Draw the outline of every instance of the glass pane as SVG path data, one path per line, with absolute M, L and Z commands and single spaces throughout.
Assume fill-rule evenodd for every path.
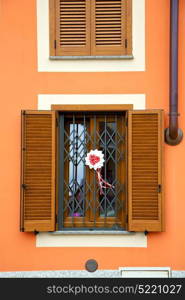
M 69 133 L 69 153 L 70 157 L 69 162 L 69 183 L 68 181 L 69 189 L 69 197 L 68 204 L 69 212 L 69 216 L 78 217 L 84 216 L 84 212 L 85 198 L 84 200 L 85 192 L 85 170 L 84 166 L 85 148 L 85 128 L 84 124 L 78 123 L 74 124 L 72 122 L 69 126 L 70 135 Z

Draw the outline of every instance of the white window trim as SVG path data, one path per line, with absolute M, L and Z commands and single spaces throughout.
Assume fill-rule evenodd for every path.
M 121 60 L 123 59 L 89 60 L 86 59 L 82 60 L 50 60 L 49 57 L 49 0 L 37 0 L 37 45 L 38 67 L 38 72 L 115 72 L 126 71 L 124 72 L 133 71 L 145 71 L 145 0 L 133 0 L 132 25 L 133 59 L 129 59 Z
M 56 104 L 60 105 L 65 104 L 73 105 L 78 104 L 82 105 L 85 104 L 92 104 L 96 105 L 101 104 L 107 105 L 114 104 L 133 104 L 135 110 L 136 109 L 145 109 L 146 98 L 144 94 L 39 94 L 38 97 L 38 110 L 49 110 L 51 109 L 51 105 Z
M 36 236 L 36 247 L 147 247 L 147 236 L 143 233 L 138 233 L 118 235 L 113 234 L 107 235 L 101 234 L 85 235 L 69 235 L 59 235 L 51 233 L 38 233 Z M 146 97 L 144 94 L 128 94 L 130 95 L 122 94 L 82 94 L 78 95 L 72 94 L 59 94 L 55 95 L 47 94 L 39 94 L 38 97 L 38 110 L 50 110 L 52 104 L 98 104 L 102 104 L 106 105 L 111 104 L 133 104 L 135 109 L 145 109 Z

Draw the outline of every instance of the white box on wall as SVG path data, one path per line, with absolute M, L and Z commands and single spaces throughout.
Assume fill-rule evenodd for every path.
M 171 269 L 168 267 L 121 267 L 119 268 L 121 275 L 121 277 L 126 278 L 170 278 L 171 276 Z

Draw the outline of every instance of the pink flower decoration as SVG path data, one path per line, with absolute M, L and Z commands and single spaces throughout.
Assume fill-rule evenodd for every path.
M 91 150 L 87 155 L 85 159 L 86 161 L 86 163 L 84 163 L 90 167 L 91 170 L 93 168 L 94 170 L 101 169 L 102 165 L 103 167 L 104 159 L 104 154 L 100 151 L 96 149 L 95 150 Z
M 100 157 L 99 157 L 95 155 L 92 154 L 89 156 L 89 160 L 90 162 L 93 166 L 100 161 Z

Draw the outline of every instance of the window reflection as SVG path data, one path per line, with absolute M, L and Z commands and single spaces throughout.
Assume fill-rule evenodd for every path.
M 69 216 L 78 217 L 84 216 L 85 196 L 85 169 L 84 165 L 85 149 L 85 128 L 84 124 L 79 123 L 75 124 L 71 123 L 69 126 L 70 135 L 69 146 L 70 159 L 69 162 Z
M 111 184 L 115 184 L 116 172 L 116 123 L 114 122 L 100 122 L 100 148 L 104 154 L 105 161 L 104 165 L 102 169 L 102 175 L 105 180 Z M 100 195 L 99 199 L 100 205 L 100 216 L 103 217 L 113 217 L 116 215 L 115 212 L 115 189 L 107 188 L 108 189 L 104 189 L 104 195 Z

